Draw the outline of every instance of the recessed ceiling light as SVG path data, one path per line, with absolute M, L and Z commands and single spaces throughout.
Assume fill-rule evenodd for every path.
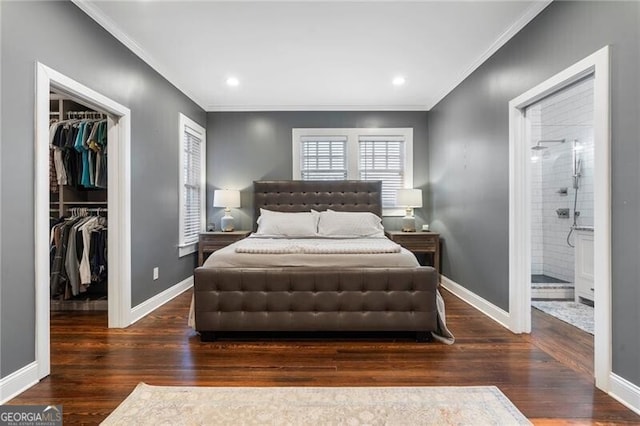
M 227 77 L 226 84 L 229 86 L 234 87 L 239 85 L 239 80 L 235 77 L 229 77 L 228 79 Z
M 397 76 L 392 80 L 392 84 L 396 86 L 400 86 L 404 85 L 406 81 L 404 77 L 402 76 Z

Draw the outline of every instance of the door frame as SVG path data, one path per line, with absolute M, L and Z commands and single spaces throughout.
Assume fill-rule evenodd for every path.
M 599 255 L 594 256 L 594 297 L 597 302 L 594 307 L 595 330 L 594 335 L 594 372 L 596 387 L 608 392 L 610 388 L 610 377 L 612 370 L 611 271 L 611 176 L 610 159 L 611 155 L 610 110 L 610 47 L 606 46 L 601 49 L 513 99 L 509 103 L 509 253 L 510 329 L 516 333 L 531 333 L 531 185 L 530 142 L 527 137 L 530 125 L 524 111 L 527 107 L 548 96 L 589 75 L 594 75 L 594 251 Z
M 130 165 L 131 113 L 128 108 L 58 72 L 37 61 L 36 67 L 35 164 L 35 257 L 36 359 L 39 379 L 50 374 L 50 300 L 49 277 L 50 273 L 49 256 L 49 134 L 50 90 L 54 89 L 90 106 L 107 113 L 109 159 L 108 164 L 108 244 L 108 327 L 113 328 L 124 328 L 131 324 L 131 188 Z

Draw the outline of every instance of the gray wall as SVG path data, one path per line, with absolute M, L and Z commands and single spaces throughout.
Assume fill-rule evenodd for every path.
M 34 111 L 35 62 L 39 61 L 131 109 L 132 113 L 131 169 L 132 177 L 132 307 L 190 276 L 195 262 L 193 255 L 178 259 L 178 115 L 181 111 L 204 126 L 207 114 L 155 72 L 70 2 L 40 2 L 1 2 L 1 87 L 2 91 L 1 168 L 1 250 L 0 297 L 1 301 L 0 334 L 0 376 L 4 377 L 34 360 L 35 342 L 34 239 Z M 153 266 L 160 266 L 160 279 L 152 281 Z
M 427 162 L 427 112 L 324 112 L 216 112 L 207 114 L 207 179 L 208 185 L 207 198 L 208 222 L 214 222 L 219 228 L 219 221 L 223 213 L 221 208 L 213 208 L 213 191 L 220 188 L 241 190 L 241 209 L 232 209 L 232 214 L 236 219 L 236 229 L 253 229 L 253 201 L 252 184 L 254 180 L 269 179 L 292 179 L 292 128 L 303 128 L 412 127 L 414 132 L 413 148 L 414 152 L 414 187 L 423 189 L 423 196 L 426 204 L 428 175 Z M 384 225 L 390 229 L 400 229 L 399 218 L 384 218 Z M 417 227 L 425 222 L 424 209 L 415 209 Z
M 432 187 L 432 226 L 443 234 L 445 241 L 443 274 L 503 309 L 508 310 L 508 112 L 508 101 L 606 45 L 612 45 L 611 77 L 612 81 L 612 254 L 613 372 L 640 386 L 640 293 L 638 260 L 640 256 L 640 204 L 639 169 L 640 152 L 639 101 L 640 97 L 640 2 L 573 2 L 563 1 L 553 3 L 434 108 L 429 114 L 429 148 L 430 180 Z

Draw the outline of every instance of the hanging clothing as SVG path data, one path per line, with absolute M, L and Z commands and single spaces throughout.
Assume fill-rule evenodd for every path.
M 89 140 L 90 156 L 90 161 L 93 160 L 93 163 L 91 171 L 95 170 L 95 172 L 89 176 L 94 187 L 106 188 L 106 158 L 107 136 L 107 124 L 106 119 L 97 123 L 95 130 L 90 136 Z
M 56 244 L 56 248 L 50 275 L 50 281 L 51 293 L 53 296 L 62 294 L 67 284 L 68 280 L 67 271 L 65 267 L 65 262 L 68 245 L 68 239 L 71 226 L 81 218 L 73 218 L 55 226 L 56 230 L 54 228 L 54 241 Z
M 51 175 L 51 186 L 53 192 L 54 182 L 58 185 L 71 185 L 80 189 L 95 188 L 107 188 L 106 169 L 107 119 L 98 120 L 92 119 L 71 119 L 52 123 L 49 129 L 49 139 L 53 164 Z
M 92 231 L 99 228 L 100 226 L 96 220 L 91 220 L 84 224 L 80 229 L 82 233 L 83 245 L 83 253 L 79 269 L 81 284 L 88 286 L 91 282 L 90 256 L 91 240 L 91 235 Z
M 52 152 L 57 185 L 63 185 L 67 184 L 66 172 L 64 168 L 64 164 L 62 158 L 62 150 L 60 143 L 64 129 L 64 124 L 61 122 L 57 122 L 50 125 L 49 134 L 50 149 Z
M 71 229 L 69 234 L 67 246 L 67 252 L 65 262 L 65 266 L 69 280 L 69 284 L 71 288 L 71 293 L 73 296 L 78 295 L 81 291 L 81 287 L 79 271 L 79 257 L 77 253 L 77 240 L 76 236 L 79 228 L 92 218 L 87 217 L 82 219 L 74 224 Z
M 106 288 L 107 268 L 107 226 L 105 217 L 77 215 L 50 221 L 50 287 L 51 297 L 67 299 L 85 293 L 91 285 L 97 289 Z M 74 118 L 60 121 L 50 121 L 49 134 L 50 158 L 50 192 L 59 192 L 59 185 L 67 185 L 82 190 L 107 187 L 106 159 L 107 135 L 107 119 Z
M 51 270 L 50 283 L 51 297 L 60 297 L 67 299 L 87 291 L 87 288 L 93 284 L 101 283 L 107 279 L 107 242 L 108 236 L 105 218 L 96 216 L 71 216 L 53 224 L 50 237 Z
M 91 245 L 89 257 L 90 261 L 91 277 L 92 282 L 104 282 L 107 278 L 107 242 L 108 238 L 106 229 L 103 228 L 92 231 L 91 238 Z
M 54 149 L 52 147 L 49 154 L 49 188 L 50 192 L 55 193 L 59 192 L 59 187 L 57 177 L 55 166 L 54 153 Z

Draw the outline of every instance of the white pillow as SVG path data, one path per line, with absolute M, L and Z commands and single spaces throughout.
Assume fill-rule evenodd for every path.
M 291 237 L 313 237 L 317 236 L 317 229 L 319 213 L 314 211 L 308 212 L 278 212 L 267 210 L 260 208 L 260 216 L 257 220 L 258 228 L 256 234 L 262 236 L 269 236 L 274 238 Z
M 369 212 L 339 212 L 328 210 L 319 213 L 318 235 L 324 237 L 345 238 L 368 237 L 384 237 L 384 230 L 381 218 L 374 214 Z

